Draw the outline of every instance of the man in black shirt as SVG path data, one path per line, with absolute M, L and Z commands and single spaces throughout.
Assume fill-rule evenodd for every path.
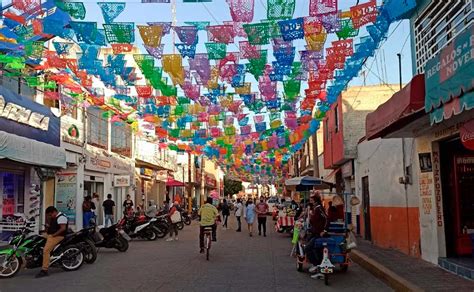
M 50 222 L 48 223 L 46 231 L 47 235 L 47 239 L 45 245 L 43 249 L 43 257 L 42 270 L 36 276 L 37 278 L 42 277 L 48 276 L 48 270 L 50 258 L 50 254 L 54 247 L 61 242 L 66 234 L 67 230 L 68 222 L 68 218 L 62 213 L 57 210 L 54 206 L 50 206 L 45 210 L 46 216 L 46 222 Z
M 115 202 L 111 199 L 113 195 L 109 194 L 107 196 L 107 200 L 104 201 L 102 205 L 104 209 L 105 221 L 105 227 L 107 227 L 109 226 L 108 222 L 110 222 L 110 225 L 114 224 L 114 212 Z

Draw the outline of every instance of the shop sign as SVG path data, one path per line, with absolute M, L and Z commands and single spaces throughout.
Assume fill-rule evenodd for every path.
M 63 213 L 67 216 L 70 224 L 76 224 L 76 209 L 77 201 L 76 203 L 77 181 L 77 177 L 76 173 L 59 173 L 56 177 L 55 200 L 55 205 L 58 210 Z
M 161 182 L 166 182 L 168 177 L 168 171 L 166 170 L 159 170 L 161 171 L 157 171 L 156 180 L 163 181 Z
M 125 162 L 123 162 L 118 159 L 114 157 L 107 157 L 95 154 L 95 155 L 89 152 L 86 156 L 86 166 L 85 164 L 86 169 L 94 171 L 110 173 L 116 174 L 131 173 L 132 171 L 131 165 Z
M 131 179 L 130 175 L 115 175 L 114 178 L 114 187 L 127 187 L 131 185 Z
M 207 174 L 205 178 L 206 186 L 207 186 L 211 188 L 215 188 L 217 185 L 217 183 L 215 179 L 208 175 Z
M 63 116 L 61 119 L 61 135 L 62 141 L 75 145 L 82 147 L 84 145 L 83 132 L 83 128 L 82 123 L 72 118 L 67 116 Z
M 440 163 L 440 159 L 439 152 L 436 151 L 432 153 L 433 155 L 433 175 L 435 194 L 436 209 L 437 219 L 437 224 L 439 227 L 443 226 L 443 216 L 441 190 L 441 184 Z
M 154 174 L 153 170 L 148 168 L 142 168 L 144 167 L 140 168 L 140 174 L 144 176 L 153 177 L 154 175 Z
M 60 121 L 58 117 L 54 116 L 50 109 L 25 97 L 18 95 L 3 87 L 0 87 L 0 130 L 13 134 L 42 142 L 56 146 L 60 146 Z
M 474 150 L 474 119 L 472 119 L 472 120 L 464 124 L 460 129 L 460 135 L 461 141 L 465 148 L 469 149 L 470 150 Z
M 431 153 L 419 153 L 419 161 L 420 169 L 421 173 L 432 172 L 432 166 L 431 157 Z
M 472 73 L 474 70 L 474 59 L 472 53 L 474 46 L 474 25 L 470 25 L 448 45 L 441 50 L 441 52 L 428 61 L 425 67 L 425 86 L 426 90 L 425 103 L 425 111 L 430 112 L 434 109 L 438 108 L 442 105 L 451 101 L 452 97 L 459 97 L 462 92 L 468 92 L 473 88 L 472 77 Z

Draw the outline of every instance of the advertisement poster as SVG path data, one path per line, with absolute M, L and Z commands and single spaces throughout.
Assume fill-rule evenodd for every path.
M 69 220 L 69 224 L 75 225 L 76 221 L 76 198 L 77 182 L 77 178 L 76 174 L 72 173 L 66 173 L 62 174 L 58 174 L 56 180 L 56 197 L 55 202 L 56 208 L 67 216 Z

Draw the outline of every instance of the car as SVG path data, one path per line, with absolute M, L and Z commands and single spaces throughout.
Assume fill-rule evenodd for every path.
M 279 198 L 274 196 L 275 197 L 271 197 L 267 200 L 267 204 L 269 207 L 269 213 L 271 214 L 275 205 L 277 208 L 280 204 L 280 202 Z

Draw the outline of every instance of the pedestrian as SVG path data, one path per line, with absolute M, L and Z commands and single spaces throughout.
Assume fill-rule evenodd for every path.
M 237 232 L 241 232 L 241 218 L 243 211 L 243 206 L 239 197 L 237 200 L 237 203 L 235 207 L 235 214 L 237 221 L 238 225 Z
M 132 199 L 131 201 L 131 196 L 128 194 L 125 201 L 123 203 L 124 211 L 124 215 L 131 216 L 129 215 L 133 215 L 133 207 L 134 205 Z
M 322 260 L 322 249 L 317 247 L 316 248 L 315 240 L 323 236 L 328 223 L 327 216 L 324 209 L 322 205 L 322 201 L 318 192 L 314 196 L 310 197 L 309 212 L 309 222 L 311 226 L 311 238 L 305 248 L 305 252 L 308 260 L 312 265 L 309 269 L 309 273 L 315 273 L 318 269 L 318 265 L 320 265 Z M 310 276 L 315 279 L 321 278 L 322 274 L 318 272 L 317 274 Z
M 146 216 L 152 218 L 156 217 L 157 212 L 157 208 L 155 204 L 154 205 L 154 201 L 150 200 L 148 203 L 148 207 L 145 213 Z
M 95 218 L 94 217 L 94 213 L 93 210 L 97 209 L 96 208 L 95 204 L 92 201 L 92 199 L 90 195 L 87 195 L 84 199 L 84 201 L 82 205 L 83 217 L 83 228 L 88 228 L 90 225 L 91 219 Z
M 97 193 L 93 193 L 92 196 L 92 201 L 96 207 L 96 208 L 97 209 L 93 210 L 94 214 L 94 216 L 96 223 L 101 221 L 99 219 L 100 217 L 100 206 L 101 206 L 100 202 L 100 198 L 98 194 Z
M 256 211 L 255 210 L 255 206 L 253 203 L 252 199 L 249 199 L 246 204 L 245 214 L 245 218 L 248 225 L 249 236 L 252 237 L 253 235 L 253 227 L 255 216 Z
M 181 217 L 179 203 L 178 201 L 175 201 L 168 214 L 169 216 L 170 221 L 169 232 L 169 238 L 165 241 L 174 241 L 172 240 L 178 241 L 178 230 L 177 223 L 181 221 Z M 174 239 L 173 238 L 173 234 L 175 234 Z
M 223 227 L 224 229 L 228 229 L 228 224 L 227 226 L 228 220 L 228 218 L 230 214 L 230 208 L 228 204 L 226 199 L 223 200 L 222 209 L 223 223 Z
M 108 227 L 109 225 L 108 223 L 110 222 L 110 226 L 114 224 L 114 211 L 115 203 L 112 199 L 112 195 L 110 194 L 107 195 L 107 200 L 104 201 L 102 205 L 104 209 L 105 225 L 105 227 Z
M 259 236 L 261 236 L 263 230 L 263 236 L 266 237 L 266 224 L 267 214 L 269 210 L 269 205 L 265 202 L 264 197 L 260 197 L 260 201 L 257 205 L 256 208 L 258 223 L 258 228 Z
M 168 214 L 170 210 L 169 205 L 169 201 L 165 200 L 163 203 L 162 212 L 164 214 Z

